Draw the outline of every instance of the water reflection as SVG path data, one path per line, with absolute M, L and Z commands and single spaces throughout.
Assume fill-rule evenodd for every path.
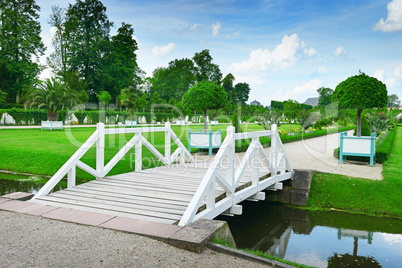
M 238 247 L 262 251 L 281 258 L 317 267 L 360 267 L 398 267 L 402 259 L 402 250 L 397 241 L 401 236 L 401 221 L 394 219 L 380 218 L 346 214 L 337 212 L 310 212 L 265 202 L 243 202 L 243 215 L 232 217 L 219 216 L 219 220 L 227 220 Z
M 14 180 L 4 179 L 0 178 L 0 196 L 3 195 L 10 193 L 17 192 L 36 193 L 41 189 L 44 184 L 43 183 L 39 183 L 28 181 L 25 180 L 29 177 L 25 176 L 21 176 L 21 180 Z M 57 191 L 63 189 L 64 187 L 57 185 L 56 186 L 53 190 L 53 191 Z M 10 176 L 14 176 L 16 175 L 12 175 Z M 11 175 L 6 175 L 9 176 Z

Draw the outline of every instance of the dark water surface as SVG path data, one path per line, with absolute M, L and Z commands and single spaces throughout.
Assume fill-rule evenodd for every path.
M 243 208 L 243 215 L 231 217 L 221 216 L 216 219 L 227 221 L 234 237 L 238 248 L 244 248 L 257 250 L 292 261 L 316 267 L 402 267 L 402 221 L 396 219 L 372 217 L 336 212 L 311 212 L 287 207 L 283 205 L 266 202 L 247 202 L 242 202 Z
M 38 192 L 44 184 L 42 179 L 34 176 L 29 176 L 9 174 L 0 173 L 0 195 L 4 195 L 6 194 L 20 191 L 21 192 L 33 193 L 34 194 Z M 56 186 L 53 191 L 62 190 L 64 187 L 57 185 Z M 41 181 L 43 182 L 35 182 L 35 180 Z

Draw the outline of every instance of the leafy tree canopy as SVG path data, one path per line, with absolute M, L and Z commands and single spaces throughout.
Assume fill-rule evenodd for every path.
M 331 103 L 331 99 L 333 91 L 332 89 L 328 88 L 320 87 L 322 88 L 317 89 L 317 91 L 319 94 L 319 100 L 318 105 L 324 107 Z
M 333 101 L 338 101 L 338 106 L 341 108 L 357 108 L 357 136 L 361 136 L 361 114 L 364 109 L 376 107 L 377 108 L 381 108 L 387 106 L 388 100 L 386 85 L 377 79 L 373 77 L 368 76 L 364 73 L 360 71 L 359 75 L 352 76 L 338 84 L 333 93 L 332 98 Z
M 235 85 L 235 91 L 237 95 L 237 99 L 241 104 L 245 104 L 245 103 L 249 98 L 249 94 L 251 89 L 250 88 L 249 84 L 244 82 L 245 83 L 239 83 Z
M 44 54 L 45 48 L 40 37 L 41 29 L 39 21 L 39 17 L 40 7 L 36 4 L 34 0 L 1 0 L 0 4 L 0 88 L 7 93 L 7 101 L 18 102 L 20 97 L 24 91 L 33 86 L 34 80 L 40 72 L 41 68 L 35 60 L 40 56 Z
M 204 50 L 198 53 L 195 53 L 193 60 L 196 65 L 196 73 L 197 81 L 200 82 L 205 80 L 210 81 L 217 83 L 221 83 L 220 82 L 222 78 L 222 74 L 220 70 L 218 65 L 212 63 L 213 59 L 211 55 L 210 54 L 208 49 L 204 49 Z
M 400 105 L 401 101 L 400 101 L 398 96 L 396 94 L 392 94 L 388 96 L 388 105 L 386 106 L 391 107 L 398 107 Z
M 227 95 L 224 89 L 219 85 L 213 82 L 209 81 L 203 81 L 198 83 L 193 87 L 189 89 L 183 97 L 183 104 L 184 108 L 194 110 L 204 110 L 204 130 L 207 131 L 207 109 L 218 109 L 224 107 L 227 101 Z
M 71 89 L 65 84 L 61 82 L 55 78 L 50 78 L 52 79 L 47 79 L 43 82 L 36 88 L 33 88 L 28 94 L 27 99 L 27 103 L 31 106 L 37 106 L 38 108 L 47 109 L 48 111 L 48 120 L 57 120 L 57 115 L 60 110 L 70 109 L 76 105 L 80 103 L 77 91 Z

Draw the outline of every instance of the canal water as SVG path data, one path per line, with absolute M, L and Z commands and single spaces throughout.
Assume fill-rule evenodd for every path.
M 402 267 L 402 220 L 373 217 L 336 212 L 313 212 L 292 208 L 278 204 L 266 202 L 256 202 L 244 201 L 243 206 L 243 215 L 231 217 L 221 216 L 216 219 L 227 221 L 238 248 L 258 250 L 288 260 L 316 267 Z

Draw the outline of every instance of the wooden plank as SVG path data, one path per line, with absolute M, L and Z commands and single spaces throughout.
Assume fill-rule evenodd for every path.
M 96 208 L 105 210 L 106 211 L 111 211 L 131 213 L 133 214 L 153 217 L 157 218 L 161 218 L 173 220 L 178 220 L 182 217 L 180 215 L 164 213 L 150 211 L 145 209 L 136 208 L 135 210 L 133 209 L 121 207 L 105 204 L 101 204 L 78 200 L 73 200 L 55 197 L 49 196 L 44 197 L 46 198 L 41 198 L 41 200 L 51 201 L 55 202 L 59 204 L 65 204 L 76 205 L 84 207 Z
M 120 199 L 113 198 L 102 198 L 102 196 L 91 197 L 87 196 L 83 196 L 65 192 L 63 193 L 57 192 L 49 195 L 49 197 L 75 201 L 80 201 L 93 204 L 92 203 L 114 207 L 118 210 L 123 208 L 132 209 L 137 211 L 137 209 L 142 210 L 157 212 L 170 214 L 175 215 L 181 215 L 184 213 L 184 209 L 180 209 L 180 207 L 168 208 L 161 207 L 161 206 L 157 207 L 150 202 L 141 202 L 137 201 L 136 203 L 131 203 L 124 201 Z
M 119 198 L 120 197 L 133 200 L 137 200 L 146 201 L 151 200 L 157 204 L 168 205 L 173 205 L 182 206 L 186 207 L 188 204 L 188 202 L 177 200 L 170 200 L 161 198 L 157 198 L 149 196 L 129 195 L 123 195 L 120 193 L 107 192 L 88 189 L 74 187 L 76 188 L 71 189 L 71 191 L 79 193 L 83 193 L 95 195 L 97 194 L 101 194 L 105 196 L 115 197 Z
M 52 201 L 43 200 L 39 199 L 35 199 L 34 201 L 29 201 L 39 204 L 54 206 L 55 206 L 72 209 L 77 209 L 77 210 L 93 212 L 110 215 L 123 217 L 141 220 L 153 221 L 158 222 L 170 224 L 173 224 L 177 222 L 176 220 L 159 218 L 152 217 L 141 215 L 123 212 L 113 211 L 94 208 L 78 206 L 79 205 L 64 204 L 56 203 Z

